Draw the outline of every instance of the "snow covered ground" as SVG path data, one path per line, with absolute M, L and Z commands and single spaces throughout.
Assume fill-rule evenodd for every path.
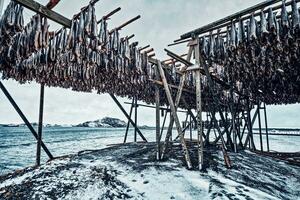
M 225 169 L 222 152 L 213 148 L 205 151 L 206 170 L 203 172 L 187 170 L 182 155 L 180 145 L 175 145 L 169 154 L 169 158 L 163 162 L 155 162 L 155 146 L 152 142 L 148 144 L 137 144 L 117 145 L 98 150 L 84 151 L 74 155 L 55 160 L 44 165 L 37 169 L 29 168 L 4 176 L 0 177 L 0 199 L 116 199 L 182 199 L 186 200 L 193 199 L 300 199 L 300 167 L 289 165 L 284 162 L 261 156 L 246 151 L 238 154 L 230 153 L 230 157 L 234 165 L 233 169 Z M 196 148 L 191 152 L 193 163 L 196 164 Z

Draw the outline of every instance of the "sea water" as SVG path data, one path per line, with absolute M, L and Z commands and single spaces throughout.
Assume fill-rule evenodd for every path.
M 55 157 L 71 154 L 75 154 L 83 150 L 89 150 L 105 148 L 110 144 L 123 143 L 125 132 L 125 128 L 94 128 L 72 127 L 45 127 L 43 130 L 43 140 L 47 147 Z M 35 164 L 36 148 L 36 141 L 32 134 L 27 127 L 0 127 L 0 175 L 11 172 L 18 169 L 22 169 L 28 166 L 32 166 Z M 270 150 L 285 152 L 300 152 L 300 136 L 269 136 L 270 146 Z M 140 129 L 148 141 L 155 141 L 155 129 Z M 133 142 L 134 129 L 130 128 L 128 134 L 127 142 Z M 260 149 L 259 142 L 259 135 L 254 135 L 256 147 Z M 42 162 L 46 162 L 48 157 L 42 150 Z M 264 149 L 266 149 L 266 137 L 263 135 L 264 145 Z M 196 138 L 197 133 L 193 130 L 193 137 Z M 138 135 L 137 137 L 138 141 L 142 141 Z M 177 132 L 174 129 L 174 134 Z M 185 136 L 188 137 L 189 133 Z

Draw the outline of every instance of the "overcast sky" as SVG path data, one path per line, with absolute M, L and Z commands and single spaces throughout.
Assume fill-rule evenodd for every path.
M 109 27 L 112 28 L 119 25 L 127 20 L 140 14 L 143 17 L 120 32 L 122 36 L 134 34 L 136 35 L 134 39 L 140 42 L 140 46 L 144 46 L 150 44 L 155 50 L 158 59 L 162 59 L 167 58 L 163 50 L 167 45 L 184 33 L 245 8 L 261 2 L 260 0 L 187 0 L 113 0 L 100 0 L 96 7 L 96 11 L 98 18 L 107 13 L 120 6 L 123 9 L 109 21 Z M 115 117 L 125 119 L 125 118 L 118 108 L 108 95 L 102 95 L 74 92 L 70 90 L 55 88 L 46 88 L 45 93 L 45 114 L 44 119 L 45 123 L 74 124 L 89 120 L 98 119 L 107 116 Z M 39 85 L 34 83 L 21 85 L 11 80 L 3 82 L 30 121 L 37 121 L 38 117 Z M 269 127 L 300 127 L 300 104 L 295 105 L 281 106 L 268 106 Z M 1 91 L 0 94 L 0 123 L 18 123 L 22 121 Z M 61 2 L 54 10 L 70 18 L 76 13 L 89 1 L 87 0 L 61 0 Z M 155 125 L 155 110 L 151 109 L 139 108 L 139 124 Z M 187 49 L 185 45 L 178 45 L 180 46 L 169 48 L 179 54 L 186 53 Z M 51 27 L 53 31 L 61 27 L 52 22 Z M 25 17 L 29 18 L 32 14 L 29 10 L 25 10 Z M 46 4 L 49 0 L 39 0 L 40 3 Z M 129 106 L 125 104 L 125 108 L 129 111 Z M 121 103 L 128 100 L 120 99 Z M 6 0 L 5 5 L 9 2 Z

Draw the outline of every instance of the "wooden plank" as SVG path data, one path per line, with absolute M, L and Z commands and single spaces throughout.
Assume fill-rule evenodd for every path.
M 62 15 L 47 8 L 47 7 L 40 4 L 39 3 L 32 0 L 12 0 L 19 4 L 37 13 L 62 25 L 69 28 L 71 27 L 71 20 L 70 20 Z
M 201 76 L 200 69 L 196 71 L 195 70 L 196 88 L 196 108 L 197 116 L 196 114 L 197 120 L 197 135 L 198 153 L 198 165 L 200 171 L 201 169 L 202 171 L 204 162 L 203 159 L 203 153 L 204 149 L 203 142 L 203 136 L 202 117 L 202 110 L 201 87 Z M 195 49 L 196 64 L 199 65 L 200 65 L 200 57 L 199 46 L 197 45 Z
M 184 137 L 181 125 L 178 117 L 176 112 L 176 108 L 172 98 L 172 96 L 167 82 L 164 71 L 161 65 L 161 62 L 158 62 L 158 67 L 162 81 L 163 82 L 166 94 L 170 107 L 172 116 L 173 116 L 176 126 L 178 133 L 180 136 L 181 143 L 184 153 L 185 159 L 187 164 L 187 168 L 190 169 L 192 168 L 192 165 L 187 147 Z

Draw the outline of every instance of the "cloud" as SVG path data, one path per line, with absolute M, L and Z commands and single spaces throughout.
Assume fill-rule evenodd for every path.
M 141 47 L 149 44 L 153 47 L 158 58 L 163 59 L 167 57 L 163 50 L 167 45 L 184 33 L 248 7 L 260 2 L 260 0 L 253 0 L 249 1 L 239 0 L 174 0 L 117 0 L 113 1 L 109 0 L 102 0 L 97 3 L 96 10 L 98 16 L 104 15 L 120 6 L 122 9 L 119 13 L 115 14 L 109 22 L 109 27 L 113 28 L 134 17 L 140 14 L 141 19 L 125 28 L 121 32 L 121 36 L 130 35 L 134 33 L 136 37 L 131 41 L 138 40 Z M 111 116 L 125 119 L 124 116 L 108 95 L 103 95 L 83 93 L 79 93 L 68 90 L 56 88 L 46 88 L 45 93 L 45 122 L 50 123 L 77 123 L 88 120 L 97 119 L 106 116 Z M 3 81 L 30 121 L 38 121 L 39 85 L 33 83 L 24 85 L 20 85 L 14 81 Z M 300 105 L 292 105 L 288 106 L 270 106 L 268 115 L 270 127 L 274 126 L 279 127 L 283 126 L 288 127 L 300 127 L 299 121 L 300 117 Z M 4 95 L 0 93 L 0 123 L 21 122 L 19 117 L 8 102 Z M 89 1 L 75 0 L 70 1 L 62 0 L 54 10 L 70 18 L 84 6 Z M 155 109 L 139 108 L 138 118 L 140 124 L 155 125 Z M 188 52 L 185 44 L 170 48 L 179 54 Z M 56 30 L 61 27 L 54 23 L 51 23 L 52 30 Z M 32 12 L 26 10 L 25 15 L 28 20 Z M 49 0 L 38 0 L 39 3 L 46 4 Z M 129 101 L 126 99 L 120 99 L 120 102 Z M 129 106 L 125 104 L 125 108 L 129 111 Z M 182 121 L 185 115 L 181 115 Z

